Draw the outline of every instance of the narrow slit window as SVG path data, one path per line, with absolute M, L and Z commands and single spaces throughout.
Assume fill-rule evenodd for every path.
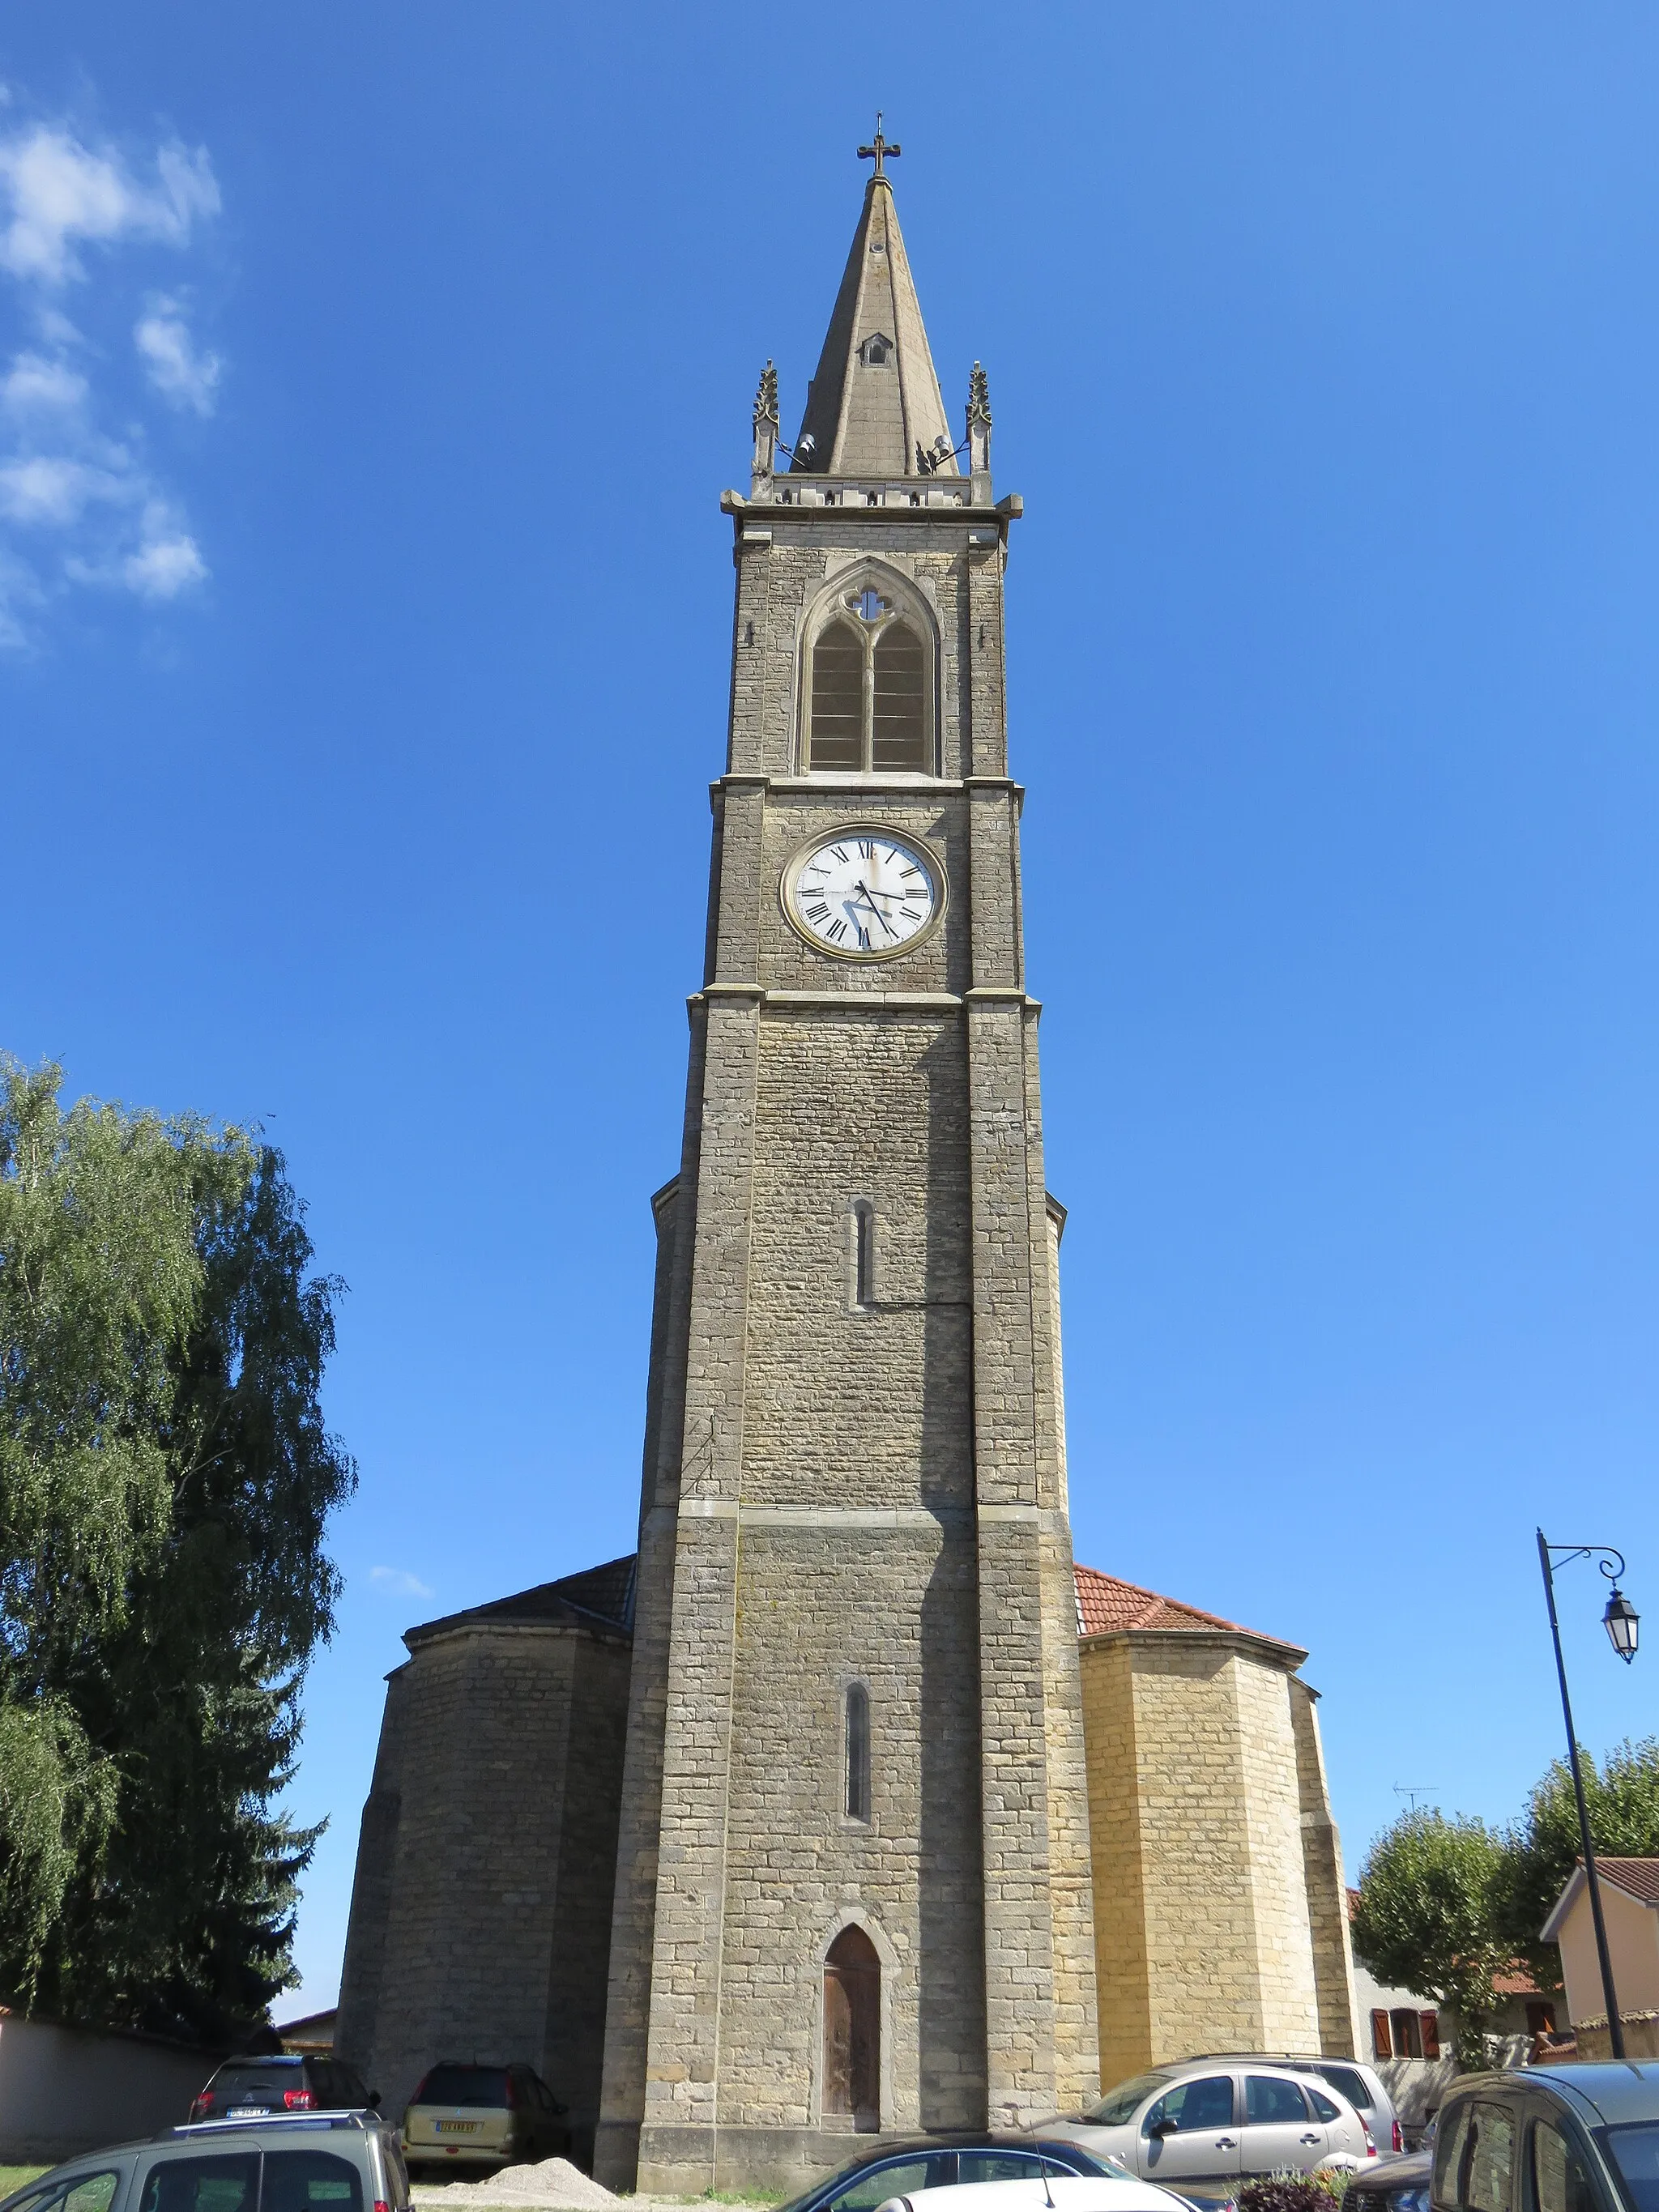
M 856 1303 L 861 1307 L 872 1307 L 875 1302 L 874 1209 L 866 1201 L 860 1201 L 854 1206 L 855 1274 L 854 1293 Z
M 862 1683 L 850 1684 L 845 1696 L 844 1808 L 847 1819 L 866 1823 L 870 1817 L 870 1714 L 868 1690 Z

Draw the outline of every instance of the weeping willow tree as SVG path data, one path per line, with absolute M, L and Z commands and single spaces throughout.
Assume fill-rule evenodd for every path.
M 339 1580 L 323 1548 L 328 1516 L 355 1485 L 353 1464 L 323 1422 L 318 1399 L 340 1285 L 308 1273 L 313 1251 L 280 1154 L 247 1133 L 84 1099 L 64 1108 L 60 1070 L 3 1063 L 0 1096 L 0 1990 L 58 2018 L 221 2036 L 260 2017 L 289 1980 L 295 1886 L 320 1832 L 295 1829 L 276 1805 L 298 1752 L 300 1687 L 309 1657 L 331 1631 Z

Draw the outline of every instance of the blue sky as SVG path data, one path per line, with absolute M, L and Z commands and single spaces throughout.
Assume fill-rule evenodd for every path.
M 280 11 L 62 0 L 0 25 L 0 710 L 9 921 L 0 1042 L 92 1092 L 265 1121 L 308 1203 L 319 1262 L 350 1284 L 326 1405 L 363 1478 L 335 1536 L 348 1587 L 337 1639 L 313 1668 L 296 1813 L 333 1820 L 306 1887 L 293 2010 L 332 1998 L 382 1689 L 404 1625 L 629 1549 L 636 1501 L 653 1189 L 678 1164 L 687 994 L 699 981 L 708 780 L 722 765 L 731 575 L 720 490 L 744 481 L 756 376 L 775 356 L 793 434 L 859 206 L 858 143 L 885 109 L 907 241 L 951 415 L 977 356 L 990 374 L 998 489 L 1025 495 L 1009 578 L 1013 768 L 1024 779 L 1029 961 L 1042 1023 L 1049 1182 L 1070 1209 L 1063 1274 L 1073 1506 L 1080 1558 L 1308 1646 L 1350 1870 L 1411 1785 L 1451 1808 L 1507 1818 L 1560 1738 L 1531 1532 L 1621 1543 L 1632 1598 L 1659 1623 L 1652 1473 L 1659 1437 L 1659 1055 L 1655 1047 L 1659 552 L 1659 17 L 1637 4 L 898 6 L 831 23 L 818 9 L 291 4 Z M 1580 1565 L 1561 1588 L 1583 1735 L 1598 1747 L 1653 1726 L 1652 1658 L 1619 1668 L 1602 1643 L 1597 1578 Z M 589 926 L 623 852 L 644 879 L 689 886 Z

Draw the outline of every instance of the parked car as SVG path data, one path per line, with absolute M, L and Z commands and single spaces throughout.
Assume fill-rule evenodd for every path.
M 872 2212 L 893 2197 L 957 2186 L 981 2186 L 1050 2173 L 1127 2179 L 1133 2178 L 1117 2160 L 1101 2157 L 1073 2143 L 998 2131 L 963 2131 L 930 2136 L 872 2149 L 780 2208 L 780 2212 Z
M 1350 2185 L 1344 2202 L 1356 2212 L 1429 2212 L 1430 2191 L 1433 2159 L 1432 2149 L 1425 2149 L 1395 2159 L 1381 2160 Z
M 1659 2063 L 1578 2063 L 1458 2078 L 1437 2115 L 1429 2195 L 1433 2212 L 1505 2212 L 1525 2205 L 1528 2212 L 1659 2212 Z
M 92 2152 L 61 2164 L 5 2198 L 0 2212 L 408 2212 L 409 2184 L 393 2130 L 367 2111 L 182 2125 L 154 2138 Z
M 1382 2158 L 1405 2154 L 1408 2148 L 1400 2117 L 1387 2086 L 1371 2064 L 1358 2061 L 1291 2054 L 1237 2051 L 1194 2055 L 1183 2063 L 1208 2065 L 1221 2063 L 1235 2065 L 1254 2063 L 1299 2072 L 1317 2074 L 1350 2103 L 1369 2128 Z
M 1246 2062 L 1195 2061 L 1156 2069 L 1120 2084 L 1080 2117 L 1043 2121 L 1040 2127 L 1046 2138 L 1068 2140 L 1129 2166 L 1139 2178 L 1174 2190 L 1230 2192 L 1244 2175 L 1326 2167 L 1356 2171 L 1377 2156 L 1374 2138 L 1350 2103 L 1334 2088 L 1295 2071 Z
M 191 2123 L 223 2118 L 264 2118 L 289 2112 L 379 2109 L 379 2093 L 369 2090 L 353 2068 L 329 2056 L 280 2054 L 234 2057 L 222 2063 L 191 2104 L 189 2115 Z
M 915 2191 L 890 2198 L 880 2212 L 1185 2212 L 1185 2200 L 1164 2188 L 1127 2177 L 1044 2175 L 972 2186 L 958 2185 Z
M 403 2133 L 405 2159 L 411 2169 L 438 2164 L 496 2166 L 568 2154 L 572 2145 L 566 2107 L 528 2065 L 485 2066 L 443 2062 L 430 2069 L 417 2087 L 405 2114 Z

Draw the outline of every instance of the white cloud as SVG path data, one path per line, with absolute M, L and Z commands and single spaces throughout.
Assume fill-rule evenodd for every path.
M 372 1583 L 395 1595 L 430 1598 L 434 1595 L 434 1591 L 407 1571 L 378 1565 L 371 1569 L 369 1578 Z
M 209 574 L 194 539 L 186 533 L 149 541 L 122 562 L 121 572 L 123 581 L 140 597 L 154 600 L 171 599 L 191 586 L 205 580 Z
M 51 359 L 31 351 L 17 355 L 0 385 L 0 401 L 9 412 L 21 416 L 77 412 L 88 398 L 88 386 L 86 379 L 61 359 Z
M 32 341 L 0 365 L 0 653 L 33 644 L 46 608 L 72 586 L 96 586 L 154 605 L 178 600 L 207 580 L 209 566 L 182 511 L 154 465 L 142 406 L 147 387 L 177 408 L 210 414 L 222 368 L 218 356 L 196 338 L 181 295 L 143 293 L 143 268 L 126 273 L 143 247 L 182 251 L 221 203 L 209 155 L 172 141 L 153 148 L 147 158 L 82 137 L 66 119 L 29 117 L 0 100 L 0 287 L 14 280 Z M 76 320 L 63 313 L 64 287 L 82 284 Z M 118 333 L 131 331 L 137 355 L 124 355 Z M 113 419 L 124 426 L 118 442 L 104 428 Z
M 0 188 L 9 203 L 9 221 L 0 233 L 0 265 L 20 277 L 56 286 L 86 274 L 75 249 L 78 241 L 110 244 L 128 237 L 148 238 L 177 246 L 187 245 L 194 220 L 217 213 L 222 201 L 205 149 L 191 152 L 174 142 L 158 149 L 155 185 L 139 183 L 114 149 L 92 152 L 63 126 L 39 124 L 0 142 Z
M 21 651 L 29 644 L 29 632 L 26 615 L 33 616 L 44 602 L 45 595 L 33 570 L 0 547 L 0 651 Z
M 218 355 L 198 352 L 177 302 L 162 297 L 151 302 L 149 312 L 135 326 L 135 343 L 146 364 L 150 382 L 168 398 L 205 416 L 212 411 L 222 367 Z
M 61 456 L 34 455 L 0 463 L 0 511 L 22 524 L 62 528 L 76 523 L 94 501 L 131 501 L 136 489 L 120 473 L 79 459 Z

